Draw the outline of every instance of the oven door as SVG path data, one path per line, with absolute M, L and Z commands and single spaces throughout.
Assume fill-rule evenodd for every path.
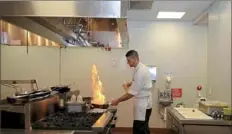
M 181 126 L 180 125 L 174 118 L 173 120 L 171 132 L 171 134 L 181 134 L 180 131 L 181 133 L 180 128 Z
M 102 132 L 101 132 L 97 133 L 99 132 L 94 132 L 90 130 L 91 131 L 74 131 L 70 134 L 112 134 L 112 128 L 115 128 L 116 125 L 117 117 L 114 117 L 105 128 L 106 129 Z
M 106 127 L 104 134 L 112 134 L 112 129 L 116 127 L 117 117 L 116 117 L 112 118 L 112 119 L 108 125 Z

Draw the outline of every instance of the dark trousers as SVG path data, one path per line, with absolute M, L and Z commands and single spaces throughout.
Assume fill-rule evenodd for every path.
M 147 108 L 146 113 L 145 121 L 134 120 L 133 125 L 133 134 L 150 134 L 149 125 L 149 120 L 151 115 L 152 109 L 148 109 Z

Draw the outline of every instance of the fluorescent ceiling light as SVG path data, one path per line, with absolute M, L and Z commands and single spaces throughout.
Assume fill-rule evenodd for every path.
M 185 14 L 185 12 L 159 12 L 157 18 L 160 19 L 181 19 Z

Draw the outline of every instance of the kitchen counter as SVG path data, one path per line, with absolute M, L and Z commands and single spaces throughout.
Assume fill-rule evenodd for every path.
M 196 119 L 187 119 L 182 116 L 177 110 L 171 107 L 170 106 L 167 110 L 167 112 L 173 116 L 180 124 L 184 124 L 188 125 L 186 124 L 193 125 L 212 125 L 227 126 L 232 126 L 232 121 L 225 120 L 221 119 L 219 120 L 215 119 L 211 120 L 201 119 L 202 120 Z
M 188 119 L 186 118 L 182 115 L 175 109 L 171 107 L 170 107 L 168 108 L 167 109 L 167 117 L 166 126 L 167 128 L 171 128 L 173 130 L 178 134 L 218 134 L 231 134 L 232 130 L 232 121 L 222 120 L 224 119 L 219 120 L 213 119 Z
M 2 134 L 97 134 L 97 133 L 85 131 L 74 132 L 73 130 L 27 130 L 19 129 L 21 130 L 17 129 L 1 129 L 0 132 Z
M 12 128 L 29 129 L 31 125 L 30 123 L 35 121 L 43 118 L 47 115 L 55 112 L 58 107 L 59 98 L 59 94 L 56 92 L 52 92 L 52 94 L 48 97 L 44 99 L 37 100 L 21 105 L 14 105 L 7 103 L 7 99 L 1 100 L 0 109 L 1 114 L 0 115 L 2 117 L 0 122 L 0 126 L 5 126 L 2 128 Z M 9 123 L 8 116 L 14 116 L 15 118 L 15 122 L 13 123 Z
M 0 132 L 2 134 L 72 134 L 73 132 L 74 131 L 62 130 L 27 130 L 19 129 L 21 130 L 15 129 L 1 129 Z

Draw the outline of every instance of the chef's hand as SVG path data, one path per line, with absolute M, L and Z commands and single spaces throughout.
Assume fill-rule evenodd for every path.
M 131 87 L 132 83 L 132 81 L 126 83 L 128 88 Z
M 111 101 L 111 105 L 114 106 L 116 106 L 120 103 L 118 99 L 115 99 Z
M 128 87 L 126 83 L 122 85 L 125 91 L 127 91 Z

